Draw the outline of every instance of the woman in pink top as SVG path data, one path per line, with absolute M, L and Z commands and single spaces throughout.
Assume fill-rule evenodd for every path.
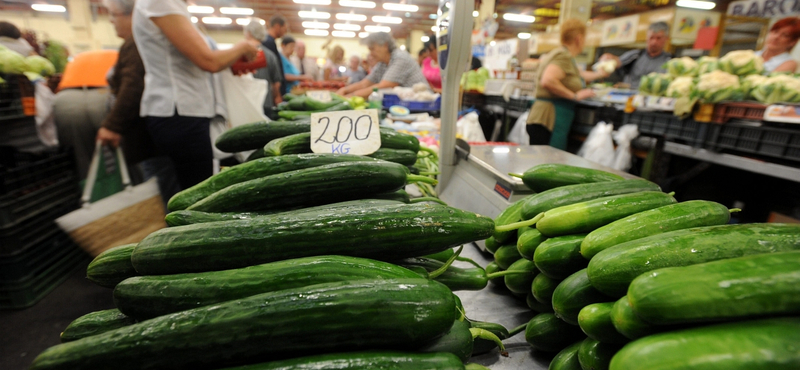
M 428 42 L 425 43 L 425 48 L 428 52 L 428 57 L 423 60 L 422 65 L 422 72 L 434 92 L 441 92 L 442 87 L 441 72 L 438 62 L 438 53 L 436 49 L 436 43 L 435 36 L 431 36 Z

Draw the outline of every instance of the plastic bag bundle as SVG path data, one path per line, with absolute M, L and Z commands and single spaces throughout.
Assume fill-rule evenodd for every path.
M 630 149 L 631 141 L 639 135 L 638 126 L 634 124 L 627 124 L 620 127 L 620 129 L 613 133 L 613 138 L 617 145 L 613 164 L 611 167 L 617 170 L 626 171 L 631 168 L 631 159 L 632 157 Z
M 582 147 L 578 152 L 578 156 L 582 157 L 602 165 L 610 167 L 614 164 L 615 158 L 614 144 L 612 138 L 613 124 L 602 122 L 597 123 L 588 136 Z

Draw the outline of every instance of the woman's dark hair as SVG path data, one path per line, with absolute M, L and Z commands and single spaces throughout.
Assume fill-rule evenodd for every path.
M 285 46 L 286 45 L 296 42 L 294 38 L 290 36 L 286 35 L 281 38 L 281 45 Z
M 436 35 L 434 34 L 429 36 L 429 40 L 424 44 L 425 49 L 431 51 L 435 52 L 437 48 L 437 44 Z
M 21 36 L 21 31 L 14 24 L 4 21 L 0 21 L 0 36 L 8 37 L 14 39 L 19 39 Z

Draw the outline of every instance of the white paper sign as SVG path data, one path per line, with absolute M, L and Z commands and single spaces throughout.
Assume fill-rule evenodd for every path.
M 321 102 L 331 102 L 332 100 L 331 94 L 330 91 L 320 90 L 316 90 L 314 91 L 307 91 L 306 93 L 307 97 L 308 97 Z
M 729 15 L 768 18 L 780 18 L 788 16 L 800 14 L 800 0 L 744 0 L 731 2 L 728 7 L 727 14 Z
M 374 109 L 356 110 L 315 113 L 310 116 L 311 128 L 311 148 L 314 153 L 329 153 L 366 155 L 371 154 L 378 150 L 381 145 L 378 112 L 375 108 Z
M 637 27 L 638 29 L 639 14 L 630 16 L 615 18 L 603 21 L 603 32 L 601 38 L 601 46 L 628 44 L 636 42 Z

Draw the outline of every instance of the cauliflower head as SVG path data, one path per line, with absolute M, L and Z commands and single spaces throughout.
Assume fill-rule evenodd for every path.
M 740 100 L 743 96 L 740 82 L 738 77 L 729 73 L 718 70 L 700 76 L 697 83 L 693 94 L 701 101 L 705 103 L 717 103 L 724 100 Z
M 674 58 L 667 62 L 664 66 L 669 74 L 674 77 L 685 76 L 696 76 L 698 72 L 698 63 L 689 57 L 683 57 L 681 58 Z
M 764 62 L 762 58 L 756 55 L 754 51 L 750 50 L 736 50 L 728 53 L 719 60 L 719 68 L 723 71 L 739 76 L 744 76 L 752 74 L 761 74 L 765 71 L 763 66 Z

